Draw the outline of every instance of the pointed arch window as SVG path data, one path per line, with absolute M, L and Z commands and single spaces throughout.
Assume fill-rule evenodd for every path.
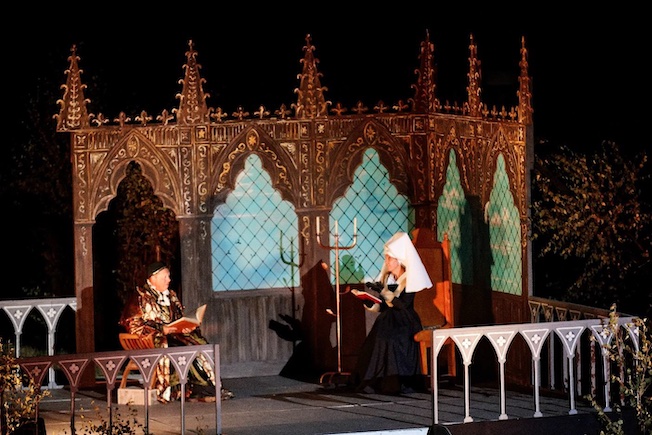
M 489 225 L 491 252 L 492 256 L 491 271 L 491 286 L 492 290 L 517 295 L 522 295 L 522 274 L 520 220 L 518 210 L 514 203 L 514 199 L 510 189 L 509 179 L 506 172 L 504 156 L 500 154 L 497 160 L 497 167 L 494 176 L 494 181 L 489 201 L 486 207 L 485 219 Z
M 365 152 L 361 163 L 355 171 L 352 183 L 343 196 L 337 199 L 333 205 L 330 215 L 331 232 L 334 228 L 334 221 L 338 221 L 338 227 L 340 234 L 340 246 L 351 246 L 353 231 L 353 219 L 357 217 L 358 237 L 356 246 L 349 250 L 340 252 L 340 284 L 360 283 L 375 279 L 380 271 L 383 259 L 383 244 L 397 231 L 410 232 L 414 226 L 414 214 L 407 197 L 398 193 L 397 189 L 390 181 L 388 170 L 380 161 L 377 151 L 369 147 Z M 335 252 L 331 250 L 332 280 L 335 283 Z
M 299 274 L 297 268 L 292 268 L 282 261 L 280 253 L 281 234 L 285 251 L 289 251 L 294 241 L 294 252 L 298 254 L 296 244 L 298 233 L 298 223 L 296 213 L 292 204 L 282 199 L 278 191 L 273 188 L 270 176 L 264 169 L 260 158 L 254 153 L 246 159 L 243 170 L 237 177 L 234 190 L 228 195 L 225 203 L 217 207 L 211 224 L 213 291 L 223 291 L 278 288 L 299 284 Z
M 441 241 L 446 233 L 450 241 L 451 253 L 451 270 L 453 282 L 463 284 L 473 284 L 473 252 L 472 248 L 473 238 L 471 208 L 463 190 L 459 171 L 457 166 L 455 152 L 451 150 L 449 156 L 449 161 L 446 173 L 446 181 L 438 204 L 437 213 L 438 219 L 437 238 Z

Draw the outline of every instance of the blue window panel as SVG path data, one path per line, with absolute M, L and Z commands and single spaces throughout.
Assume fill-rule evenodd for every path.
M 330 214 L 330 240 L 322 240 L 322 244 L 335 246 L 335 220 L 338 225 L 338 246 L 347 247 L 353 245 L 353 220 L 357 218 L 357 242 L 353 248 L 339 251 L 340 262 L 340 284 L 365 282 L 376 279 L 383 262 L 383 244 L 395 233 L 399 231 L 410 232 L 414 224 L 414 217 L 407 197 L 399 194 L 396 188 L 390 181 L 387 169 L 381 164 L 378 154 L 372 147 L 365 151 L 361 164 L 356 168 L 352 184 L 346 191 L 343 196 L 335 201 Z M 335 283 L 336 251 L 331 249 L 331 272 L 332 282 Z M 326 234 L 323 228 L 321 234 Z
M 212 222 L 212 255 L 213 291 L 221 291 L 287 287 L 299 282 L 299 270 L 285 263 L 281 257 L 281 234 L 284 238 L 283 245 L 286 261 L 290 252 L 291 245 L 298 240 L 298 221 L 293 207 L 288 201 L 283 201 L 280 195 L 273 187 L 269 175 L 262 166 L 260 158 L 253 154 L 246 159 L 243 171 L 237 177 L 234 190 L 228 196 L 225 203 L 217 207 Z M 294 252 L 298 254 L 298 247 L 294 246 Z

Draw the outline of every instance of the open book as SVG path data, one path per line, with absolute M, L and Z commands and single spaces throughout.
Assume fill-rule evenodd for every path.
M 358 298 L 364 301 L 370 301 L 374 303 L 380 303 L 383 301 L 377 296 L 373 295 L 373 294 L 366 291 L 356 290 L 358 289 L 352 289 L 351 292 L 354 295 Z
M 188 315 L 180 318 L 170 323 L 168 326 L 175 327 L 179 331 L 190 330 L 194 329 L 199 326 L 202 322 L 207 305 L 205 304 L 198 307 L 192 315 Z

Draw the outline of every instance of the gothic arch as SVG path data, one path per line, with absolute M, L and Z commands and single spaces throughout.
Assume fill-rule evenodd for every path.
M 481 90 L 477 78 L 475 44 L 471 53 L 468 102 L 441 105 L 432 78 L 433 65 L 432 46 L 424 43 L 412 107 L 399 100 L 397 106 L 385 107 L 382 103 L 369 112 L 361 104 L 348 115 L 340 104 L 330 113 L 318 110 L 278 110 L 273 116 L 261 109 L 252 118 L 241 108 L 231 116 L 220 108 L 208 107 L 196 52 L 191 41 L 186 58 L 178 107 L 153 117 L 143 111 L 135 118 L 122 112 L 114 119 L 89 113 L 75 47 L 69 61 L 56 130 L 70 135 L 73 178 L 75 257 L 75 290 L 78 300 L 78 350 L 93 351 L 94 338 L 82 331 L 94 326 L 93 302 L 86 299 L 95 285 L 93 249 L 94 216 L 107 209 L 126 173 L 128 162 L 136 161 L 166 207 L 176 212 L 179 226 L 181 270 L 184 303 L 195 306 L 209 300 L 213 314 L 205 329 L 210 341 L 219 341 L 226 355 L 243 355 L 245 361 L 259 360 L 258 349 L 250 349 L 230 331 L 255 330 L 269 349 L 278 347 L 278 341 L 255 316 L 241 316 L 229 329 L 217 328 L 217 313 L 226 313 L 246 298 L 253 313 L 258 305 L 268 306 L 267 296 L 215 298 L 212 293 L 211 230 L 213 212 L 235 187 L 236 181 L 251 153 L 258 155 L 273 184 L 283 199 L 295 205 L 306 258 L 300 273 L 311 278 L 301 283 L 308 295 L 317 295 L 321 284 L 312 270 L 327 253 L 319 243 L 314 224 L 327 217 L 334 200 L 345 194 L 367 149 L 374 148 L 398 192 L 407 197 L 415 210 L 415 226 L 437 228 L 437 208 L 445 183 L 451 149 L 455 154 L 464 192 L 473 202 L 473 225 L 483 225 L 479 204 L 487 196 L 485 179 L 495 171 L 496 153 L 487 148 L 497 146 L 511 168 L 510 183 L 522 211 L 527 211 L 528 194 L 526 183 L 530 168 L 525 168 L 525 146 L 532 153 L 533 145 L 529 80 L 524 48 L 521 57 L 517 108 L 500 112 L 479 110 Z M 295 108 L 327 107 L 313 46 L 308 35 Z M 503 320 L 514 321 L 524 317 L 504 313 L 526 313 L 522 298 L 509 298 L 494 307 Z M 274 309 L 283 310 L 295 307 L 288 294 L 273 294 Z M 525 283 L 531 275 L 527 266 L 522 276 Z M 490 161 L 491 169 L 482 167 Z M 275 358 L 268 354 L 261 359 Z
M 524 165 L 524 155 L 519 156 L 515 146 L 511 144 L 502 129 L 498 129 L 485 151 L 480 164 L 481 171 L 479 177 L 480 195 L 483 207 L 488 203 L 493 185 L 494 174 L 496 173 L 498 155 L 502 154 L 505 160 L 505 167 L 509 182 L 509 187 L 520 215 L 525 216 L 524 204 L 520 200 L 524 185 L 520 186 L 524 176 L 519 169 Z
M 413 200 L 414 195 L 411 188 L 412 165 L 404 145 L 399 139 L 393 137 L 382 123 L 372 120 L 367 120 L 352 131 L 347 141 L 329 159 L 332 169 L 329 175 L 328 184 L 331 188 L 330 193 L 327 197 L 327 204 L 333 204 L 334 200 L 345 194 L 346 189 L 352 184 L 356 167 L 361 163 L 365 150 L 370 147 L 378 152 L 380 161 L 388 170 L 391 182 L 397 189 L 401 193 Z
M 274 180 L 273 187 L 280 192 L 282 198 L 290 202 L 296 206 L 298 202 L 298 173 L 297 166 L 290 153 L 291 151 L 282 147 L 262 130 L 253 126 L 244 131 L 232 141 L 222 153 L 223 159 L 214 162 L 214 178 L 211 182 L 211 189 L 213 193 L 210 203 L 211 212 L 221 203 L 225 202 L 227 196 L 235 187 L 237 175 L 244 169 L 246 159 L 252 154 L 258 155 L 261 159 L 263 167 L 270 175 L 270 179 Z
M 141 166 L 143 174 L 151 183 L 155 193 L 163 202 L 164 206 L 174 211 L 177 216 L 180 212 L 179 201 L 180 189 L 177 183 L 178 176 L 176 166 L 170 157 L 159 151 L 154 144 L 143 135 L 135 131 L 131 131 L 109 151 L 101 165 L 94 169 L 95 173 L 104 175 L 96 178 L 91 191 L 93 218 L 103 211 L 107 210 L 109 202 L 116 196 L 119 183 L 125 178 L 127 165 L 133 160 Z
M 451 125 L 445 138 L 441 153 L 441 159 L 438 176 L 438 182 L 436 185 L 438 199 L 446 182 L 446 173 L 449 163 L 449 155 L 451 150 L 455 153 L 457 165 L 457 169 L 460 174 L 461 185 L 466 197 L 472 196 L 476 194 L 473 187 L 476 185 L 474 173 L 474 154 L 471 138 L 460 139 L 457 130 L 457 125 Z

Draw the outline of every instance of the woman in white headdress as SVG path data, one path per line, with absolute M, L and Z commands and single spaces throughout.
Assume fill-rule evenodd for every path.
M 384 262 L 376 284 L 383 302 L 365 306 L 368 310 L 380 312 L 361 348 L 354 373 L 354 378 L 359 391 L 387 394 L 398 394 L 422 390 L 426 387 L 420 368 L 419 344 L 414 341 L 414 334 L 422 329 L 422 323 L 414 307 L 414 299 L 417 292 L 432 287 L 432 283 L 419 255 L 407 233 L 398 231 L 384 246 Z

